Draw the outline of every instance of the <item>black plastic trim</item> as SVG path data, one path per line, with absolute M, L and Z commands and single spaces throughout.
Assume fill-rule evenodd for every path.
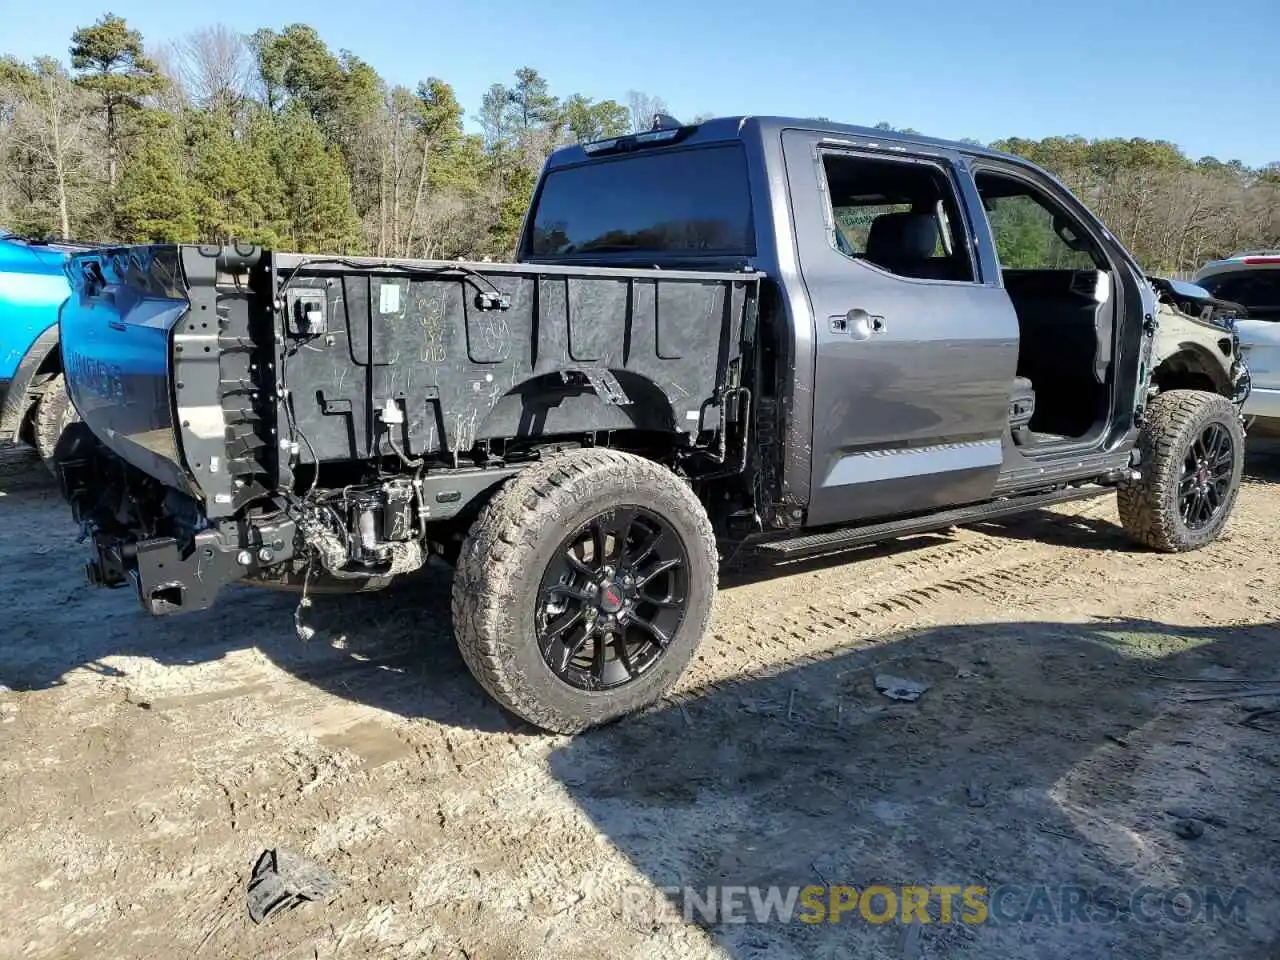
M 858 546 L 896 537 L 928 532 L 956 524 L 976 522 L 1014 514 L 1054 504 L 1098 497 L 1114 491 L 1110 486 L 1087 486 L 1020 496 L 913 517 L 826 532 L 760 544 L 757 549 L 763 553 L 779 555 L 786 559 L 793 559 L 818 553 Z

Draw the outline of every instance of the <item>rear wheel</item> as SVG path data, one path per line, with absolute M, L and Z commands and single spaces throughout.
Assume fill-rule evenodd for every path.
M 686 483 L 664 468 L 637 456 L 606 450 L 587 450 L 558 455 L 527 469 L 507 483 L 484 508 L 470 532 L 456 567 L 453 591 L 453 624 L 464 660 L 481 685 L 510 711 L 547 730 L 571 734 L 632 712 L 657 700 L 679 677 L 700 643 L 710 616 L 719 569 L 715 538 L 703 507 Z
M 1142 479 L 1123 484 L 1118 493 L 1119 516 L 1127 533 L 1140 542 L 1155 549 L 1172 552 L 1196 549 L 1216 539 L 1227 522 L 1236 500 L 1243 469 L 1244 435 L 1235 407 L 1225 398 L 1213 393 L 1189 390 L 1171 390 L 1152 399 L 1140 441 Z
M 51 472 L 55 472 L 55 455 L 58 443 L 67 427 L 79 420 L 78 415 L 69 397 L 63 375 L 59 373 L 49 380 L 41 397 L 35 407 L 32 426 L 32 436 L 37 453 Z

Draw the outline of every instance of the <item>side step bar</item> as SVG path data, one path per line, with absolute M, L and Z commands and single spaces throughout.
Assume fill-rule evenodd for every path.
M 766 542 L 756 545 L 755 550 L 776 559 L 793 559 L 868 544 L 893 538 L 929 532 L 954 525 L 977 522 L 1016 514 L 1055 504 L 1094 498 L 1114 492 L 1115 487 L 1091 485 L 1057 490 L 1051 492 L 1013 496 L 977 505 L 950 509 L 926 515 Z

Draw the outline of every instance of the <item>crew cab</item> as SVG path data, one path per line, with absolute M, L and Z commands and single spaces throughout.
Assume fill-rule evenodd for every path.
M 93 249 L 72 258 L 60 333 L 70 389 L 81 417 L 58 456 L 64 494 L 92 535 L 91 582 L 134 589 L 152 614 L 207 608 L 233 581 L 299 590 L 298 633 L 310 636 L 310 589 L 377 589 L 437 558 L 453 567 L 453 622 L 463 656 L 478 681 L 509 710 L 547 729 L 572 733 L 626 714 L 659 698 L 686 666 L 706 632 L 723 552 L 747 549 L 780 560 L 1118 491 L 1120 519 L 1133 538 L 1159 551 L 1191 550 L 1216 538 L 1232 512 L 1241 475 L 1247 374 L 1228 325 L 1211 326 L 1216 374 L 1190 363 L 1153 364 L 1161 313 L 1185 311 L 1174 291 L 1154 285 L 1111 233 L 1061 183 L 1026 161 L 971 145 L 809 120 L 741 116 L 682 126 L 659 116 L 648 132 L 557 150 L 543 168 L 514 263 L 464 263 L 300 255 L 244 246 Z

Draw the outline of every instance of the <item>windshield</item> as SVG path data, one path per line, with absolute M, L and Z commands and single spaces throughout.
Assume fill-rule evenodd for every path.
M 1263 269 L 1225 273 L 1203 279 L 1199 284 L 1217 298 L 1237 303 L 1245 307 L 1251 315 L 1280 314 L 1280 269 Z
M 616 159 L 598 160 L 548 173 L 539 193 L 525 254 L 537 258 L 568 258 L 613 253 L 700 256 L 744 256 L 754 254 L 754 239 L 745 156 L 739 143 L 632 154 Z

